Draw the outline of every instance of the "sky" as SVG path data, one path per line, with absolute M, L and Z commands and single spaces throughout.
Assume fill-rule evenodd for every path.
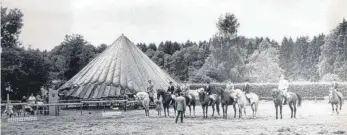
M 242 35 L 247 37 L 266 36 L 276 40 L 280 43 L 284 36 L 295 38 L 299 36 L 313 36 L 322 33 L 327 34 L 341 22 L 343 18 L 347 18 L 347 0 L 2 0 L 2 7 L 16 8 L 20 9 L 24 15 L 24 24 L 20 39 L 24 46 L 31 45 L 32 48 L 38 48 L 42 50 L 50 50 L 61 43 L 67 34 L 79 34 L 83 35 L 85 39 L 93 45 L 97 46 L 104 43 L 108 45 L 118 38 L 122 33 L 135 43 L 158 43 L 168 40 L 180 42 L 209 40 L 217 31 L 216 24 L 220 16 L 226 13 L 233 13 L 237 17 L 240 24 L 238 35 Z

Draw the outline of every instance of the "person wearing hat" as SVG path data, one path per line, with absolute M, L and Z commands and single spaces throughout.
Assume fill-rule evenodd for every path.
M 148 84 L 147 91 L 148 95 L 149 93 L 150 102 L 154 103 L 154 89 L 153 91 L 154 86 L 151 82 L 151 80 L 148 80 L 149 86 Z
M 210 81 L 207 81 L 207 85 L 204 89 L 206 93 L 207 91 L 208 95 L 210 95 L 212 94 L 212 88 L 210 84 Z
M 175 88 L 172 82 L 172 81 L 169 82 L 170 86 L 168 88 L 167 92 L 171 93 L 172 95 L 174 92 Z
M 181 92 L 180 91 L 179 95 L 175 100 L 175 105 L 177 110 L 177 114 L 176 118 L 175 123 L 177 123 L 179 117 L 181 117 L 181 123 L 183 123 L 183 116 L 185 112 L 186 106 L 186 102 L 184 96 L 183 98 L 183 93 Z

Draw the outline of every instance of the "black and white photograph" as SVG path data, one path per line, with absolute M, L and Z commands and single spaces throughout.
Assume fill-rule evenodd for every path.
M 347 97 L 347 0 L 0 0 L 1 4 L 1 95 L 0 135 L 192 135 L 347 135 L 347 109 L 345 104 Z

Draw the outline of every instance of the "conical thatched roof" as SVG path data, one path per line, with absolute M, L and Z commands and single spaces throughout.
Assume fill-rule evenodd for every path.
M 59 90 L 69 89 L 67 96 L 89 99 L 95 98 L 116 97 L 125 93 L 129 94 L 138 92 L 145 91 L 148 86 L 148 80 L 152 80 L 152 84 L 154 85 L 154 89 L 167 89 L 171 80 L 175 84 L 177 83 L 164 71 L 149 58 L 136 46 L 126 37 L 122 35 L 104 51 L 95 58 L 73 77 L 62 86 Z

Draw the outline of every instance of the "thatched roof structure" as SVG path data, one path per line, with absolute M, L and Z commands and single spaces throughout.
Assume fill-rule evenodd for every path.
M 88 99 L 92 99 L 112 97 L 117 97 L 124 94 L 133 94 L 141 91 L 145 91 L 148 86 L 148 80 L 151 80 L 154 85 L 154 89 L 167 89 L 171 80 L 175 84 L 177 83 L 164 71 L 158 66 L 148 57 L 133 43 L 126 37 L 122 34 L 119 38 L 88 64 L 79 72 L 62 86 L 58 90 L 69 90 L 66 96 Z

